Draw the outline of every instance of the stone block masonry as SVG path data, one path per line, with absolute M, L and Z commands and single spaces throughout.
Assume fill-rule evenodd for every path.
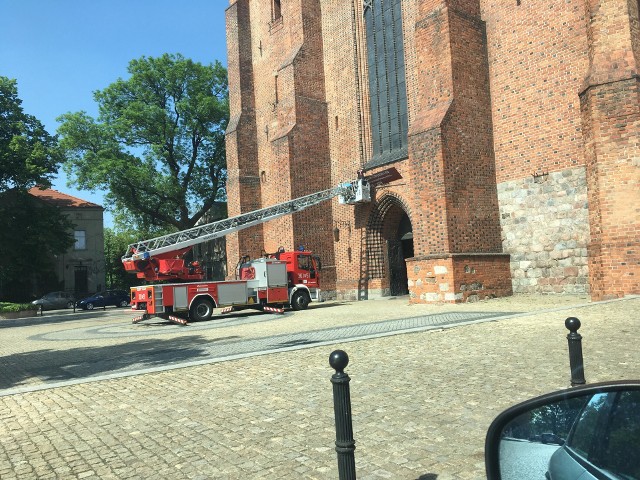
M 585 167 L 578 167 L 501 183 L 498 186 L 498 192 L 504 252 L 511 255 L 511 269 L 514 293 L 589 294 L 589 286 L 587 248 L 589 241 L 589 216 Z

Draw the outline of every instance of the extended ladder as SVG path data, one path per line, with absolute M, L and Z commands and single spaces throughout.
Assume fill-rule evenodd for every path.
M 354 182 L 343 183 L 333 188 L 233 217 L 188 229 L 182 231 L 135 243 L 129 245 L 122 261 L 147 259 L 156 255 L 186 248 L 207 241 L 283 216 L 297 212 L 338 196 L 341 204 L 352 204 L 370 201 L 369 186 L 365 179 L 361 178 Z

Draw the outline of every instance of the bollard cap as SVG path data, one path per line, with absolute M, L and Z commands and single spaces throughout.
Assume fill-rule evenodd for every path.
M 329 361 L 330 366 L 334 369 L 339 373 L 343 373 L 349 362 L 349 358 L 346 352 L 342 350 L 336 350 L 330 354 Z
M 581 324 L 580 320 L 578 318 L 574 317 L 568 317 L 565 321 L 565 325 L 568 330 L 573 333 L 576 333 L 579 328 L 580 328 Z

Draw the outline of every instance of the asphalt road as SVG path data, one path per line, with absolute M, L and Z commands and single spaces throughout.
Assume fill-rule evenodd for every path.
M 522 441 L 506 440 L 502 440 L 500 447 L 500 463 L 502 480 L 514 480 L 537 479 L 543 480 L 547 471 L 549 460 L 554 452 L 560 447 L 557 445 L 546 445 L 541 443 Z

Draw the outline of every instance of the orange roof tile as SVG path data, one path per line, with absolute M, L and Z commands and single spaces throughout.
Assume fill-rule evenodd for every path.
M 76 197 L 51 189 L 41 189 L 38 187 L 34 187 L 29 190 L 29 194 L 42 200 L 50 204 L 60 207 L 78 207 L 85 208 L 87 207 L 102 208 L 100 205 L 80 199 Z

